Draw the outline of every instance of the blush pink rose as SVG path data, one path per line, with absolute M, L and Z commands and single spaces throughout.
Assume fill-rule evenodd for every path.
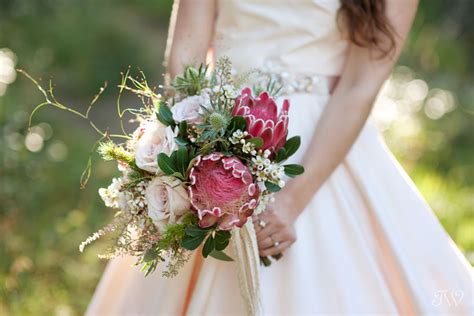
M 147 201 L 148 209 L 148 215 L 159 230 L 163 232 L 167 225 L 175 223 L 190 209 L 190 204 L 188 195 L 186 190 L 182 183 L 178 179 L 171 177 L 164 176 L 162 177 L 155 177 L 148 185 L 145 193 L 145 197 Z
M 191 124 L 198 124 L 202 122 L 202 117 L 203 111 L 201 106 L 208 107 L 209 97 L 205 95 L 196 95 L 188 97 L 177 103 L 171 107 L 171 111 L 173 115 L 173 119 L 178 122 L 185 121 Z
M 288 127 L 289 117 L 288 119 L 289 104 L 289 100 L 284 100 L 279 114 L 277 106 L 273 98 L 271 98 L 267 92 L 263 92 L 257 97 L 252 97 L 252 92 L 250 88 L 245 88 L 237 99 L 233 111 L 233 115 L 238 116 L 242 116 L 246 119 L 247 125 L 246 131 L 253 137 L 260 137 L 264 140 L 263 150 L 268 149 L 275 152 L 285 144 L 288 131 Z
M 139 136 L 134 146 L 136 164 L 140 169 L 148 171 L 152 173 L 157 173 L 159 170 L 157 159 L 158 154 L 163 153 L 170 155 L 177 147 L 173 130 L 169 126 L 165 126 L 159 122 L 155 121 L 149 121 L 139 128 Z
M 199 225 L 204 228 L 209 227 L 217 223 L 219 228 L 223 230 L 228 230 L 235 226 L 242 227 L 253 213 L 258 203 L 259 192 L 258 188 L 253 181 L 252 176 L 248 168 L 238 159 L 234 157 L 227 157 L 220 153 L 213 153 L 203 157 L 199 157 L 190 172 L 190 179 L 191 183 L 188 189 L 192 205 L 199 217 Z

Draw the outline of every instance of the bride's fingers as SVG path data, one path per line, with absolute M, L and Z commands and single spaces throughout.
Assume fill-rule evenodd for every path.
M 265 227 L 258 231 L 256 233 L 257 240 L 261 240 L 266 238 L 275 233 L 278 232 L 278 227 L 271 222 L 268 222 Z
M 286 241 L 285 237 L 281 234 L 279 233 L 277 233 L 264 238 L 263 238 L 260 240 L 257 239 L 258 246 L 260 250 L 261 250 L 273 247 L 277 243 L 279 244 L 284 242 L 285 241 Z
M 258 245 L 258 248 L 261 250 L 263 250 L 274 246 L 275 242 L 269 237 L 267 237 L 259 241 L 257 241 Z
M 290 247 L 292 243 L 290 241 L 286 241 L 281 243 L 277 246 L 275 246 L 262 250 L 260 250 L 260 256 L 264 257 L 277 255 L 282 253 Z

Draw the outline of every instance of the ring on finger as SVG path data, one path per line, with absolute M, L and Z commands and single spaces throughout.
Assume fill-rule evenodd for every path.
M 267 223 L 264 221 L 260 219 L 259 218 L 258 225 L 258 226 L 262 228 L 262 229 L 266 227 Z
M 275 247 L 277 247 L 281 244 L 279 243 L 281 242 L 277 241 L 274 240 L 272 235 L 269 236 L 270 239 L 273 243 L 274 248 Z

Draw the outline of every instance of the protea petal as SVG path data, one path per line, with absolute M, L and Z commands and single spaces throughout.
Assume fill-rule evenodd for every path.
M 287 131 L 286 125 L 284 121 L 279 121 L 276 125 L 274 131 L 274 137 L 277 143 L 282 139 L 280 138 L 287 136 L 284 134 L 288 132 Z
M 281 112 L 285 112 L 287 113 L 289 112 L 289 108 L 290 104 L 288 99 L 286 99 L 283 101 L 282 108 Z
M 288 134 L 287 132 L 278 139 L 276 139 L 275 148 L 280 148 L 284 146 L 286 142 L 287 134 Z
M 218 218 L 218 217 L 211 214 L 206 214 L 199 222 L 199 226 L 202 228 L 207 228 L 212 226 L 217 222 Z
M 240 221 L 238 217 L 234 215 L 226 214 L 219 219 L 219 223 L 218 225 L 221 230 L 229 230 Z
M 255 184 L 253 183 L 249 185 L 248 189 L 248 193 L 251 197 L 252 196 L 256 193 L 257 188 Z
M 244 88 L 241 92 L 241 96 L 246 97 L 251 97 L 252 95 L 252 89 L 248 87 Z
M 270 98 L 269 94 L 267 93 L 269 92 L 263 91 L 265 92 L 261 92 L 257 99 L 259 101 L 263 103 L 267 102 Z
M 248 112 L 245 110 L 249 108 L 244 107 L 238 107 L 233 113 L 234 116 L 243 116 Z
M 272 129 L 275 127 L 275 122 L 271 120 L 267 120 L 264 125 L 265 129 L 269 128 Z
M 274 152 L 284 145 L 288 132 L 288 113 L 290 104 L 288 100 L 284 100 L 282 106 L 280 113 L 274 99 L 266 92 L 262 92 L 259 96 L 254 98 L 250 88 L 246 88 L 242 90 L 241 94 L 236 100 L 236 104 L 234 109 L 234 113 L 238 113 L 246 119 L 247 125 L 247 130 L 252 137 L 262 137 L 264 141 L 263 149 L 269 149 Z
M 258 199 L 259 193 L 258 187 L 253 183 L 253 178 L 248 167 L 235 157 L 227 157 L 217 151 L 201 158 L 200 163 L 193 167 L 190 173 L 193 179 L 188 189 L 192 207 L 197 213 L 200 227 L 208 227 L 213 225 L 217 222 L 221 229 L 231 229 L 235 224 L 240 222 L 240 210 L 244 204 L 246 209 L 248 209 L 249 202 L 253 200 Z
M 261 119 L 257 119 L 251 124 L 249 126 L 247 130 L 253 137 L 255 137 L 259 136 L 263 129 L 265 124 L 263 120 Z
M 264 145 L 262 148 L 264 150 L 272 147 L 273 145 L 273 129 L 269 128 L 268 128 L 264 130 L 263 131 L 260 135 L 261 138 L 263 139 Z

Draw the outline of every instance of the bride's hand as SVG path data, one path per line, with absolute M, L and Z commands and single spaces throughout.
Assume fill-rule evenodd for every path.
M 261 257 L 274 256 L 282 253 L 286 250 L 297 240 L 296 233 L 294 226 L 295 219 L 292 214 L 288 204 L 277 198 L 277 201 L 271 205 L 262 213 L 254 217 L 254 223 L 257 234 L 257 240 L 259 249 L 259 253 Z

